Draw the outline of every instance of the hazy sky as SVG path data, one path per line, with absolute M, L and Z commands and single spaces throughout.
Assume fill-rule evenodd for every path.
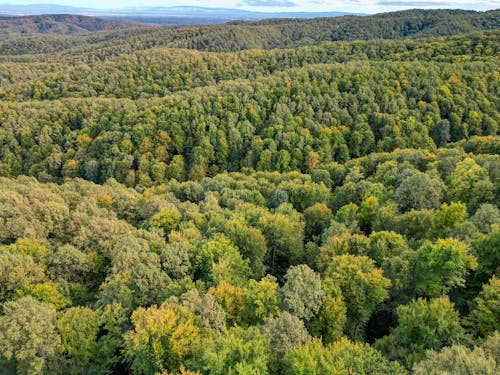
M 348 11 L 369 13 L 373 12 L 397 10 L 411 8 L 456 8 L 482 10 L 500 8 L 500 0 L 380 0 L 140 0 L 87 0 L 83 1 L 73 0 L 0 0 L 0 4 L 55 4 L 97 8 L 115 8 L 149 6 L 166 6 L 185 5 L 211 7 L 223 7 L 236 8 L 260 11 Z

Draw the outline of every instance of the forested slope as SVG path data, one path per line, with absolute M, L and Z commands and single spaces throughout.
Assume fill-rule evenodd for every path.
M 126 22 L 107 20 L 93 17 L 74 15 L 60 14 L 62 15 L 44 15 L 13 17 L 0 17 L 0 35 L 21 34 L 50 34 L 73 35 L 86 34 L 92 32 L 127 29 L 128 28 L 139 28 L 141 25 L 133 22 Z
M 142 50 L 157 46 L 163 46 L 173 48 L 185 48 L 218 52 L 232 52 L 247 49 L 265 49 L 286 48 L 317 44 L 323 41 L 332 41 L 366 39 L 394 39 L 417 38 L 437 36 L 449 36 L 461 33 L 496 29 L 500 27 L 499 10 L 480 12 L 453 10 L 439 10 L 433 11 L 411 10 L 402 12 L 390 13 L 365 17 L 349 16 L 308 20 L 299 20 L 289 19 L 241 23 L 235 22 L 222 25 L 159 27 L 125 30 L 117 32 L 99 33 L 78 37 L 33 35 L 6 38 L 0 42 L 0 55 L 22 55 L 32 53 L 51 53 L 62 51 L 94 55 L 101 53 L 121 53 Z
M 483 13 L 455 11 L 412 11 L 361 18 L 268 21 L 205 27 L 158 28 L 77 36 L 8 37 L 0 45 L 0 372 L 8 374 L 286 374 L 495 374 L 499 372 L 500 141 L 500 76 L 498 11 Z

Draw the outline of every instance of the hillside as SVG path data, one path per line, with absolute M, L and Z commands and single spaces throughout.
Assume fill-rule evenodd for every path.
M 307 45 L 312 45 L 325 41 L 385 39 L 399 39 L 446 36 L 462 33 L 500 28 L 500 10 L 481 12 L 450 10 L 425 11 L 420 9 L 365 17 L 349 16 L 309 20 L 299 19 L 277 19 L 254 22 L 233 22 L 223 25 L 147 27 L 136 29 L 98 33 L 76 37 L 66 37 L 62 36 L 55 38 L 42 35 L 34 35 L 22 37 L 14 36 L 0 40 L 0 55 L 16 55 L 64 52 L 65 54 L 72 53 L 99 58 L 108 53 L 117 54 L 146 49 L 157 46 L 224 52 L 237 51 L 248 49 L 263 49 L 292 48 Z
M 69 374 L 138 375 L 350 375 L 499 374 L 500 317 L 500 41 L 500 11 L 483 12 L 414 10 L 366 17 L 325 18 L 313 20 L 281 19 L 210 26 L 142 27 L 89 32 L 84 35 L 8 34 L 0 39 L 0 374 L 64 375 Z
M 40 15 L 16 17 L 0 17 L 0 35 L 19 34 L 47 34 L 70 35 L 79 35 L 94 32 L 116 30 L 121 30 L 129 28 L 137 28 L 141 26 L 137 23 L 129 22 L 108 20 L 94 17 L 75 15 L 59 14 L 61 15 Z

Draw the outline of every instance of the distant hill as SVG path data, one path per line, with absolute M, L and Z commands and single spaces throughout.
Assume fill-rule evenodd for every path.
M 0 38 L 0 56 L 15 55 L 52 53 L 70 50 L 76 54 L 85 52 L 85 56 L 100 56 L 99 58 L 128 52 L 148 49 L 157 46 L 223 52 L 258 49 L 294 48 L 299 46 L 312 45 L 326 41 L 421 38 L 445 36 L 496 29 L 500 29 L 500 10 L 480 12 L 457 10 L 409 10 L 400 12 L 386 13 L 370 16 L 350 16 L 311 19 L 268 19 L 255 22 L 242 20 L 229 22 L 222 25 L 197 25 L 145 27 L 137 23 L 117 22 L 78 16 L 48 16 L 11 18 L 6 21 L 10 27 L 0 28 L 0 35 L 11 32 L 9 37 Z M 44 25 L 28 25 L 47 18 L 51 21 Z M 59 18 L 66 21 L 56 27 L 52 24 Z M 47 34 L 32 34 L 19 36 L 21 32 L 28 33 L 42 32 Z M 112 30 L 92 33 L 88 35 L 77 35 L 100 30 Z M 79 19 L 84 20 L 83 25 L 77 24 Z M 69 35 L 59 35 L 55 38 L 54 33 Z
M 15 17 L 0 17 L 0 35 L 15 34 L 49 34 L 72 35 L 79 35 L 91 32 L 103 31 L 120 30 L 136 27 L 140 27 L 138 23 L 103 19 L 94 17 L 75 15 L 60 14 L 58 15 L 42 15 Z
M 308 19 L 320 17 L 336 17 L 345 15 L 350 13 L 342 12 L 283 12 L 278 13 L 268 12 L 257 12 L 238 9 L 224 8 L 215 8 L 184 6 L 141 7 L 106 10 L 45 4 L 37 5 L 20 5 L 0 4 L 0 15 L 20 16 L 50 14 L 75 14 L 99 17 L 109 19 L 131 21 L 144 23 L 157 24 L 187 25 L 190 24 L 218 24 L 236 20 L 255 21 L 272 18 L 304 18 Z

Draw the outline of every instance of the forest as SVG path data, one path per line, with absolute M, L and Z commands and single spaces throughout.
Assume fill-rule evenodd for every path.
M 141 27 L 115 21 L 107 30 L 80 35 L 20 34 L 14 27 L 0 39 L 0 373 L 10 375 L 219 375 L 498 374 L 500 365 L 500 10 L 485 12 L 413 10 L 372 16 L 229 23 L 209 26 Z

